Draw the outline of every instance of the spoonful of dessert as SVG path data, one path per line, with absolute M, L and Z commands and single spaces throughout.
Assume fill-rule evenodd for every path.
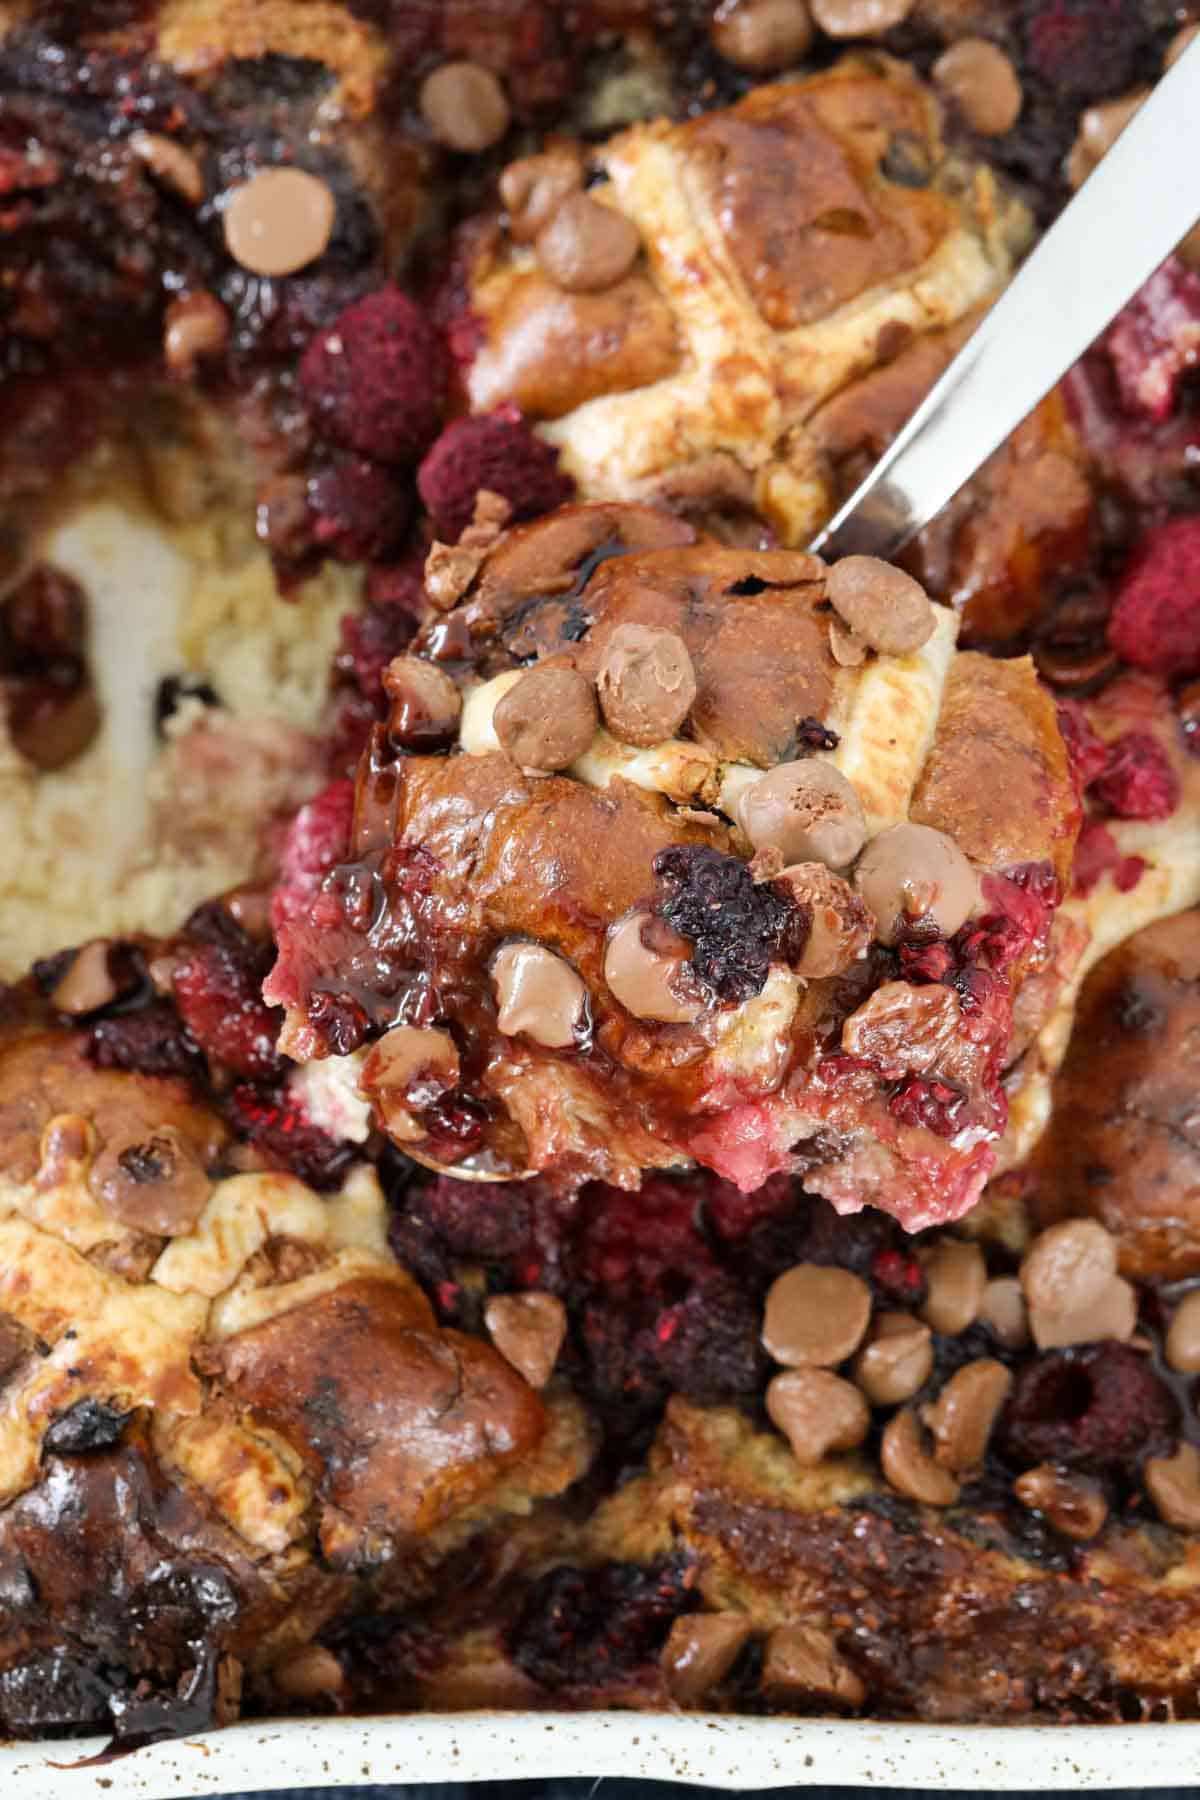
M 1073 364 L 1197 222 L 1200 194 L 1189 174 L 1200 160 L 1200 41 L 1178 59 L 967 341 L 873 470 L 809 546 L 828 560 L 859 553 L 888 558 L 933 518 Z

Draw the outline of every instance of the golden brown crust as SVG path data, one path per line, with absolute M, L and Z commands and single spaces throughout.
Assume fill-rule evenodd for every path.
M 227 1340 L 219 1355 L 220 1374 L 237 1400 L 291 1441 L 307 1464 L 323 1506 L 320 1533 L 324 1553 L 342 1567 L 376 1559 L 398 1536 L 429 1531 L 492 1487 L 514 1461 L 535 1448 L 546 1427 L 542 1406 L 530 1388 L 494 1349 L 459 1333 L 437 1331 L 428 1304 L 418 1289 L 363 1277 Z
M 1040 685 L 1030 658 L 999 660 L 972 652 L 958 655 L 948 677 L 933 747 L 912 799 L 911 819 L 950 834 L 973 861 L 996 872 L 1023 862 L 1049 861 L 1065 886 L 1069 875 L 1079 815 L 1065 744 L 1057 728 L 1053 697 Z

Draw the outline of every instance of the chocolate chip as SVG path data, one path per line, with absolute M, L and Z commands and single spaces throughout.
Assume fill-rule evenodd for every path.
M 575 1043 L 578 1030 L 586 1016 L 586 988 L 581 978 L 564 959 L 542 945 L 521 942 L 502 946 L 492 964 L 492 981 L 497 1007 L 497 1027 L 503 1034 L 513 1036 L 521 1034 L 548 1048 L 568 1048 Z
M 737 804 L 738 822 L 756 850 L 770 845 L 779 849 L 788 864 L 818 861 L 836 869 L 850 863 L 861 849 L 867 831 L 861 804 L 851 783 L 832 765 L 815 759 L 780 764 L 743 789 Z
M 1168 1524 L 1189 1531 L 1200 1529 L 1200 1453 L 1194 1444 L 1182 1440 L 1172 1456 L 1148 1459 L 1143 1469 L 1143 1478 L 1148 1492 L 1160 1517 Z
M 855 1385 L 824 1369 L 807 1367 L 789 1370 L 772 1378 L 766 1389 L 765 1402 L 769 1417 L 788 1441 L 797 1462 L 806 1467 L 816 1466 L 831 1451 L 846 1451 L 857 1447 L 865 1440 L 871 1419 L 866 1401 Z
M 762 74 L 783 70 L 801 59 L 812 44 L 813 28 L 807 0 L 721 0 L 709 25 L 709 37 L 714 49 L 724 60 L 749 73 Z
M 1117 1268 L 1117 1247 L 1114 1238 L 1100 1223 L 1090 1219 L 1071 1219 L 1052 1226 L 1035 1237 L 1022 1262 L 1020 1272 L 1021 1287 L 1031 1311 L 1046 1314 L 1079 1312 L 1099 1299 Z
M 921 1418 L 935 1440 L 934 1459 L 941 1466 L 959 1474 L 981 1467 L 993 1428 L 1012 1385 L 1012 1374 L 997 1360 L 982 1357 L 960 1367 L 942 1387 L 935 1401 L 922 1409 Z
M 435 140 L 449 149 L 468 154 L 481 152 L 500 142 L 507 132 L 511 118 L 509 105 L 501 83 L 491 70 L 479 64 L 464 60 L 445 63 L 430 73 L 422 83 L 418 103 L 421 114 Z
M 523 158 L 509 165 L 500 177 L 499 192 L 507 213 L 508 232 L 515 241 L 522 244 L 533 242 L 564 199 L 582 189 L 582 170 L 579 156 L 567 150 L 551 150 L 540 154 Z
M 753 1625 L 746 1615 L 733 1611 L 685 1615 L 675 1620 L 659 1659 L 668 1691 L 678 1703 L 687 1704 L 700 1700 L 723 1680 L 752 1635 Z
M 1030 1309 L 1030 1325 L 1034 1340 L 1040 1349 L 1063 1348 L 1068 1346 L 1106 1341 L 1127 1342 L 1133 1335 L 1137 1322 L 1137 1294 L 1130 1284 L 1119 1276 L 1112 1276 L 1096 1298 L 1087 1305 L 1075 1311 Z
M 521 767 L 550 772 L 565 768 L 589 747 L 600 723 L 593 687 L 576 669 L 540 665 L 526 671 L 497 703 L 493 716 L 494 730 L 503 748 Z
M 886 1312 L 876 1317 L 873 1339 L 860 1350 L 854 1365 L 854 1378 L 875 1406 L 895 1406 L 913 1397 L 927 1381 L 933 1366 L 932 1334 L 929 1326 L 905 1313 Z
M 87 1180 L 92 1191 L 113 1216 L 131 1229 L 157 1236 L 182 1236 L 193 1230 L 214 1187 L 193 1144 L 173 1126 L 165 1126 L 131 1143 L 118 1140 L 105 1145 L 93 1164 Z
M 130 149 L 162 183 L 191 205 L 198 206 L 204 198 L 205 188 L 203 173 L 196 157 L 182 145 L 162 134 L 140 130 L 134 132 L 128 140 Z
M 251 273 L 263 276 L 290 275 L 314 261 L 325 251 L 332 235 L 336 211 L 334 197 L 324 180 L 296 167 L 265 168 L 228 194 L 222 215 L 226 248 L 237 263 Z
M 881 1466 L 888 1483 L 906 1497 L 927 1505 L 948 1506 L 957 1500 L 960 1490 L 957 1479 L 937 1462 L 926 1447 L 920 1422 L 911 1407 L 906 1407 L 892 1417 L 884 1429 L 880 1449 Z
M 581 192 L 566 196 L 537 236 L 535 247 L 539 264 L 552 281 L 569 292 L 589 292 L 611 287 L 629 272 L 641 249 L 640 237 L 634 223 L 614 208 Z
M 823 31 L 835 38 L 880 36 L 905 20 L 912 9 L 915 0 L 810 0 L 813 16 Z
M 389 700 L 388 735 L 394 743 L 411 750 L 427 749 L 445 743 L 455 732 L 462 709 L 461 695 L 453 680 L 433 662 L 414 656 L 398 656 L 389 663 L 383 674 L 383 689 Z
M 1108 1506 L 1098 1484 L 1084 1476 L 1061 1469 L 1051 1464 L 1041 1464 L 1025 1472 L 1014 1481 L 1013 1492 L 1023 1506 L 1044 1516 L 1055 1530 L 1072 1540 L 1086 1541 L 1098 1535 L 1107 1518 Z
M 773 1283 L 766 1297 L 761 1343 L 775 1360 L 789 1366 L 833 1367 L 856 1351 L 867 1329 L 871 1311 L 871 1290 L 857 1275 L 838 1267 L 803 1262 L 782 1273 Z
M 168 373 L 182 380 L 191 380 L 195 373 L 197 363 L 221 356 L 226 348 L 230 329 L 229 316 L 219 300 L 205 289 L 198 289 L 170 302 L 164 314 L 164 359 Z
M 597 690 L 604 721 L 612 735 L 623 742 L 640 747 L 651 747 L 673 736 L 682 724 L 696 697 L 697 684 L 687 644 L 677 633 L 636 624 L 620 624 L 607 641 L 597 676 Z
M 1003 135 L 1015 125 L 1022 109 L 1023 97 L 1020 81 L 1013 63 L 998 46 L 983 37 L 967 36 L 952 43 L 933 64 L 932 77 L 937 87 L 953 101 L 969 126 L 982 135 Z
M 612 994 L 634 1017 L 666 1023 L 691 1023 L 703 1011 L 703 1001 L 690 976 L 688 943 L 652 914 L 636 911 L 611 929 L 605 953 L 604 978 Z
M 804 862 L 782 869 L 774 878 L 775 892 L 785 890 L 794 904 L 807 909 L 810 916 L 809 932 L 799 956 L 792 959 L 792 966 L 804 979 L 818 979 L 840 974 L 866 955 L 875 931 L 875 921 L 851 885 L 821 862 Z M 756 854 L 781 854 L 769 848 Z
M 484 1321 L 495 1347 L 533 1388 L 541 1388 L 549 1381 L 566 1333 L 567 1317 L 562 1301 L 547 1292 L 528 1291 L 522 1293 L 491 1296 L 484 1306 Z
M 1020 1349 L 1029 1343 L 1029 1332 L 1027 1308 L 1020 1282 L 1016 1277 L 998 1277 L 987 1281 L 979 1306 L 978 1322 L 987 1327 L 1000 1342 L 1008 1348 Z
M 376 1104 L 386 1131 L 396 1140 L 408 1143 L 427 1135 L 413 1114 L 435 1104 L 445 1094 L 458 1086 L 460 1075 L 458 1051 L 449 1033 L 436 1028 L 395 1025 L 373 1044 L 363 1065 L 360 1083 L 361 1091 Z
M 1166 1336 L 1165 1351 L 1167 1361 L 1172 1368 L 1181 1373 L 1190 1374 L 1200 1372 L 1200 1288 L 1185 1296 L 1173 1313 Z
M 802 1698 L 851 1707 L 859 1707 L 866 1698 L 866 1690 L 862 1681 L 838 1653 L 832 1639 L 817 1627 L 804 1624 L 787 1624 L 776 1627 L 767 1637 L 760 1683 L 767 1697 L 780 1705 Z
M 99 938 L 82 945 L 76 952 L 69 967 L 53 989 L 49 999 L 55 1010 L 73 1016 L 82 1016 L 99 1010 L 115 999 L 120 990 L 110 968 L 111 939 Z
M 826 586 L 827 598 L 844 625 L 865 645 L 881 654 L 907 655 L 921 647 L 933 633 L 935 622 L 934 610 L 923 588 L 910 575 L 874 557 L 856 555 L 840 559 L 828 571 Z
M 945 938 L 953 935 L 971 914 L 979 897 L 979 881 L 971 864 L 951 838 L 932 828 L 904 822 L 886 829 L 870 841 L 854 873 L 854 885 L 877 922 L 877 935 L 881 943 L 894 944 L 910 936 L 932 933 Z
M 965 1331 L 977 1318 L 987 1279 L 986 1265 L 982 1252 L 977 1245 L 947 1238 L 934 1245 L 922 1258 L 927 1285 L 927 1296 L 921 1311 L 922 1318 L 936 1331 L 945 1335 L 958 1335 Z

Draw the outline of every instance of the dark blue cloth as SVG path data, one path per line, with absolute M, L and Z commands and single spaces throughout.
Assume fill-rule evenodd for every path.
M 583 1778 L 575 1780 L 521 1781 L 469 1784 L 457 1783 L 347 1788 L 305 1788 L 280 1796 L 278 1800 L 695 1800 L 697 1790 L 684 1784 L 632 1780 Z M 820 1800 L 823 1795 L 836 1795 L 838 1800 L 872 1800 L 881 1790 L 896 1800 L 931 1800 L 930 1790 L 798 1787 L 743 1791 L 738 1800 Z M 1200 1778 L 1195 1788 L 1166 1790 L 1110 1790 L 1104 1800 L 1183 1800 L 1200 1790 Z M 974 1789 L 970 1794 L 947 1792 L 934 1800 L 1022 1800 L 1010 1794 L 992 1796 Z M 1056 1792 L 1025 1795 L 1024 1800 L 1084 1800 L 1084 1794 L 1073 1795 Z M 220 1797 L 215 1800 L 254 1800 L 250 1793 Z

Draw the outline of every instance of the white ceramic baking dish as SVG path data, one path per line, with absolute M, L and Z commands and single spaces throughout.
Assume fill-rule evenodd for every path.
M 1194 1784 L 1200 1774 L 1200 1724 L 1103 1727 L 946 1727 L 840 1721 L 653 1715 L 633 1713 L 553 1714 L 476 1713 L 248 1724 L 147 1749 L 99 1766 L 78 1766 L 102 1747 L 102 1741 L 0 1746 L 0 1788 L 6 1800 L 169 1800 L 239 1791 L 268 1792 L 295 1787 L 527 1778 L 636 1776 L 730 1789 L 800 1784 L 992 1790 L 1153 1788 Z

